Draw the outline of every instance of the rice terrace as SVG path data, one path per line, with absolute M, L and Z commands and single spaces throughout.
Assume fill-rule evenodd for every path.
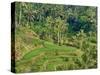
M 93 6 L 84 6 L 72 5 L 52 4 L 35 3 L 19 2 L 15 2 L 15 15 L 14 13 L 15 19 L 14 24 L 11 24 L 16 26 L 15 27 L 15 34 L 13 34 L 11 35 L 16 37 L 15 38 L 12 42 L 15 40 L 15 49 L 12 48 L 12 65 L 15 64 L 15 66 L 12 66 L 12 71 L 16 72 L 16 73 L 35 72 L 55 71 L 67 70 L 71 70 L 88 69 L 97 68 L 97 7 Z M 12 25 L 12 30 L 13 30 L 13 26 Z M 13 43 L 12 46 L 14 45 Z

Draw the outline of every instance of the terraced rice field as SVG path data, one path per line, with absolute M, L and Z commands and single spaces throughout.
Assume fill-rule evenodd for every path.
M 72 67 L 78 68 L 74 66 L 77 66 L 77 63 L 76 65 L 74 60 L 78 60 L 83 53 L 82 51 L 74 47 L 66 46 L 60 46 L 47 42 L 46 43 L 45 41 L 44 46 L 45 47 L 37 48 L 36 49 L 31 51 L 24 55 L 22 59 L 20 60 L 22 61 L 17 61 L 16 66 L 16 71 L 19 72 L 19 71 L 22 72 L 31 72 L 35 71 L 33 72 L 42 71 L 52 71 L 61 70 L 65 70 L 70 69 L 70 66 L 73 65 L 75 65 Z

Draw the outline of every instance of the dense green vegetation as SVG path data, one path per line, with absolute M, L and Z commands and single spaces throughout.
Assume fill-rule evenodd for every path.
M 22 2 L 24 3 L 16 3 L 15 18 L 15 23 L 16 27 L 15 32 L 15 57 L 16 67 L 15 65 L 16 72 L 30 72 L 45 71 L 49 71 L 66 70 L 81 69 L 96 68 L 97 66 L 97 18 L 96 20 L 97 16 L 96 13 L 97 9 L 96 7 L 82 6 L 62 5 L 51 4 L 31 3 L 26 3 Z

